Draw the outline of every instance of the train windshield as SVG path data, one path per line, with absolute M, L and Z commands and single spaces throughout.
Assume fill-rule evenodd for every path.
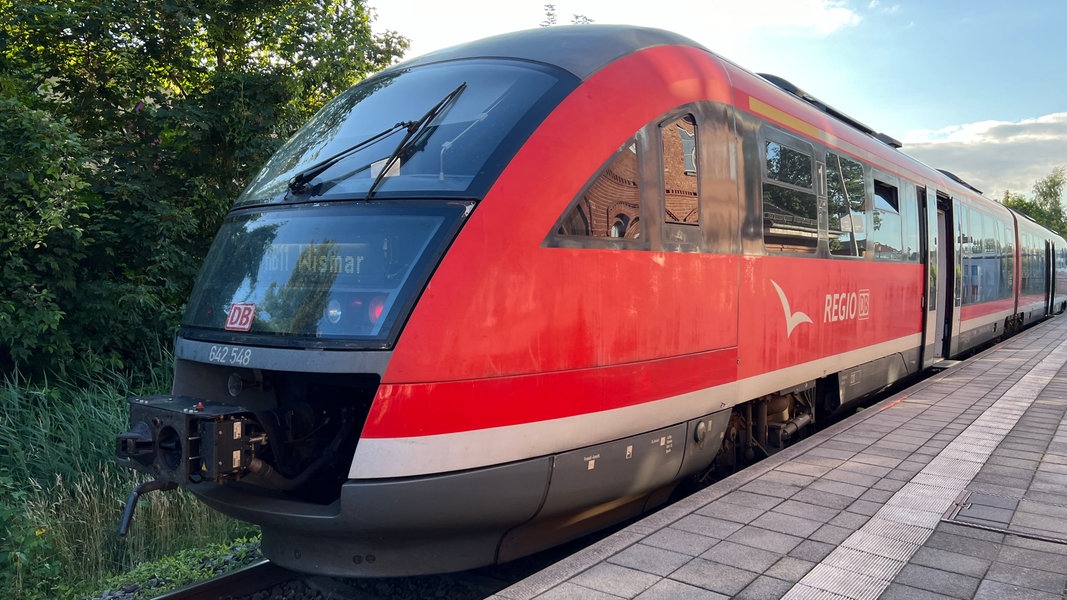
M 480 196 L 517 148 L 556 102 L 541 102 L 546 96 L 561 97 L 567 87 L 566 78 L 542 66 L 503 60 L 463 60 L 385 71 L 362 82 L 330 101 L 273 156 L 237 200 L 235 207 L 277 202 L 365 198 L 373 187 L 374 196 Z M 443 97 L 449 99 L 433 117 L 420 121 Z
M 209 252 L 184 316 L 181 336 L 194 339 L 286 347 L 347 348 L 389 349 L 422 287 L 473 205 L 470 201 L 342 202 L 313 205 L 289 205 L 234 211 L 226 219 Z

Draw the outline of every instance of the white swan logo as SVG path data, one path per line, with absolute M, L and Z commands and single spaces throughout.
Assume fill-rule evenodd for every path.
M 788 300 L 783 290 L 774 280 L 770 280 L 776 291 L 781 302 L 786 319 L 787 333 L 787 338 L 791 336 L 792 331 L 799 325 L 803 323 L 813 323 L 812 319 L 805 313 L 800 311 L 795 312 L 791 312 L 790 305 Z

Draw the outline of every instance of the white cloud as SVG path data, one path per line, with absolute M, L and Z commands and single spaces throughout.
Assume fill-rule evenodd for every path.
M 938 130 L 918 130 L 910 132 L 905 138 L 910 142 L 919 143 L 1006 143 L 1024 141 L 1053 140 L 1067 137 L 1067 112 L 1061 112 L 1015 122 L 990 120 L 967 124 L 949 126 Z
M 896 14 L 901 8 L 899 4 L 895 4 L 891 6 L 881 7 L 881 3 L 877 0 L 871 0 L 869 3 L 867 8 L 872 11 L 880 9 L 882 13 L 883 12 L 889 14 Z
M 988 121 L 950 126 L 937 130 L 922 130 L 910 132 L 905 138 L 904 151 L 934 167 L 950 170 L 996 199 L 1000 199 L 1006 191 L 1028 194 L 1036 181 L 1050 174 L 1055 167 L 1067 164 L 1067 111 L 1013 122 L 1005 121 Z

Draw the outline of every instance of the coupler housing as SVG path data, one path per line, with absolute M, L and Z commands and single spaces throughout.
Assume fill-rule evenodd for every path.
M 184 396 L 130 397 L 130 430 L 116 436 L 116 453 L 119 465 L 150 474 L 155 479 L 136 488 L 129 497 L 120 530 L 123 535 L 128 531 L 134 508 L 140 495 L 149 491 L 173 489 L 181 485 L 210 481 L 221 483 L 238 480 L 249 471 L 257 450 L 267 444 L 267 437 L 250 412 L 243 408 Z
M 180 396 L 163 395 L 130 398 L 130 430 L 116 436 L 116 453 L 120 465 L 151 474 L 157 479 L 182 485 L 207 481 L 219 483 L 236 480 L 246 473 L 257 449 L 266 444 L 267 439 L 250 412 L 240 407 Z

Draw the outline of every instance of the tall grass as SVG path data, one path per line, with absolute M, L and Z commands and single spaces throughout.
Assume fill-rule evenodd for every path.
M 74 597 L 98 591 L 108 576 L 188 547 L 222 542 L 254 532 L 250 527 L 208 510 L 185 492 L 151 493 L 141 499 L 131 532 L 124 538 L 118 537 L 117 530 L 127 496 L 144 478 L 114 465 L 114 436 L 127 428 L 127 396 L 165 391 L 169 383 L 169 373 L 160 372 L 138 381 L 116 371 L 83 378 L 78 381 L 28 383 L 15 374 L 6 376 L 0 386 L 0 590 L 11 590 L 7 597 L 22 600 Z

